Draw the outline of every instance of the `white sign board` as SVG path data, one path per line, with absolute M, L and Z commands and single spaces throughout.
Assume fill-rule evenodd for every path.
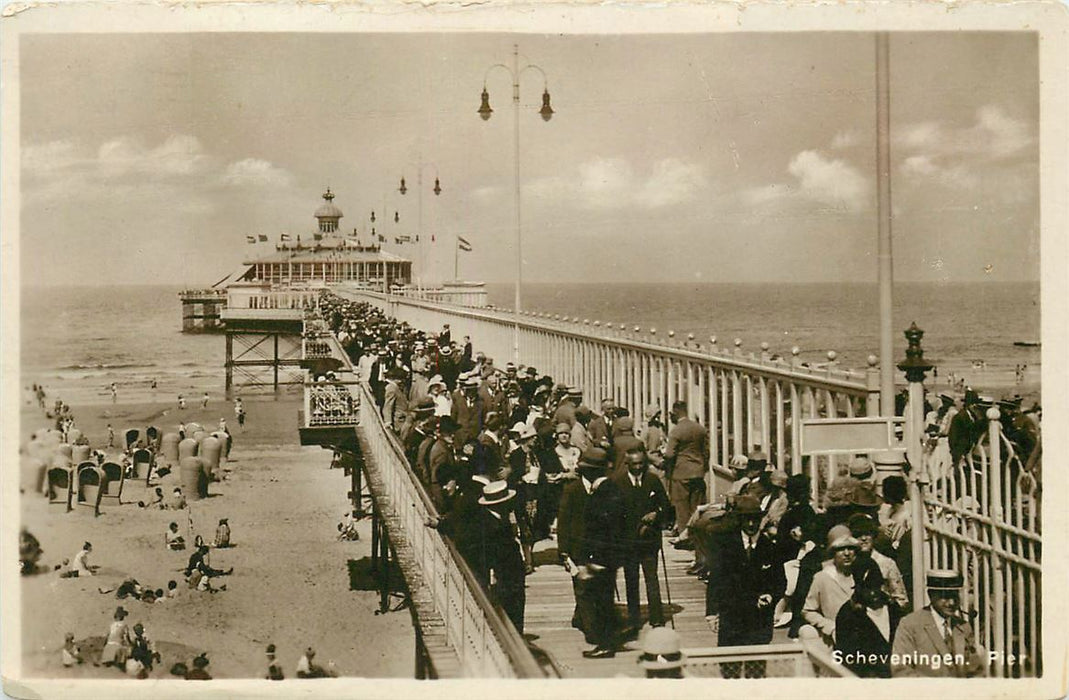
M 905 444 L 895 437 L 895 426 L 904 426 L 905 418 L 863 417 L 857 418 L 812 419 L 802 421 L 800 448 L 802 455 L 825 454 L 851 454 L 881 451 L 905 451 Z

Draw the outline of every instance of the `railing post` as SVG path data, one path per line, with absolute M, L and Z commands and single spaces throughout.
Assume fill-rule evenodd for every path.
M 907 458 L 912 466 L 909 476 L 912 517 L 913 601 L 915 607 L 919 607 L 925 596 L 924 533 L 924 507 L 923 500 L 927 476 L 923 462 L 924 458 L 922 440 L 924 432 L 924 381 L 926 372 L 932 368 L 931 364 L 924 360 L 920 342 L 924 333 L 913 323 L 905 333 L 908 343 L 905 360 L 897 366 L 905 372 L 909 387 L 909 414 L 907 418 L 904 435 L 906 439 Z
M 999 524 L 1004 522 L 1004 509 L 1002 501 L 1001 426 L 999 409 L 993 406 L 985 413 L 988 420 L 988 448 L 990 452 L 989 471 L 989 483 L 990 493 L 986 495 L 987 514 L 990 519 L 991 569 L 993 576 L 992 592 L 994 599 L 994 635 L 992 652 L 1005 652 L 996 654 L 993 660 L 993 675 L 1000 677 L 1005 676 L 1005 653 L 1013 652 L 1006 639 L 1006 595 L 1002 535 Z M 988 620 L 989 628 L 992 621 Z
M 875 417 L 879 416 L 880 406 L 880 380 L 879 359 L 874 355 L 869 355 L 867 359 L 866 382 L 867 389 L 866 406 L 866 416 L 871 417 Z

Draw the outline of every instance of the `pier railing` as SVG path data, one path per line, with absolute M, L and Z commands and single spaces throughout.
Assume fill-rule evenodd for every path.
M 402 522 L 401 531 L 390 537 L 403 536 L 410 545 L 423 582 L 429 587 L 435 608 L 441 616 L 448 641 L 456 652 L 466 676 L 485 678 L 521 678 L 542 677 L 546 675 L 527 647 L 525 642 L 500 608 L 492 604 L 467 564 L 453 545 L 427 523 L 437 519 L 438 514 L 429 496 L 409 465 L 399 441 L 385 425 L 368 385 L 361 384 L 353 389 L 360 392 L 360 425 L 371 453 L 364 456 L 373 461 L 385 484 L 385 502 L 393 515 Z
M 604 398 L 612 398 L 618 406 L 627 408 L 639 429 L 644 428 L 646 407 L 656 407 L 664 421 L 674 400 L 686 400 L 691 415 L 710 429 L 710 467 L 724 477 L 732 476 L 727 467 L 735 455 L 744 455 L 757 448 L 765 451 L 776 466 L 790 473 L 803 472 L 800 438 L 802 419 L 873 415 L 879 404 L 878 371 L 873 360 L 864 372 L 839 368 L 833 352 L 822 366 L 811 366 L 801 361 L 796 350 L 788 357 L 773 356 L 765 343 L 758 351 L 746 352 L 737 338 L 730 348 L 723 348 L 712 338 L 702 344 L 694 339 L 591 321 L 489 308 L 475 308 L 359 290 L 343 289 L 337 292 L 348 299 L 370 302 L 386 314 L 423 330 L 436 331 L 448 322 L 454 340 L 469 334 L 479 350 L 494 358 L 498 366 L 513 359 L 515 334 L 519 334 L 520 361 L 562 382 L 579 386 L 593 409 Z M 811 472 L 813 495 L 818 502 L 825 488 L 838 477 L 835 456 L 815 458 L 804 471 Z
M 999 408 L 987 410 L 987 430 L 971 451 L 954 463 L 945 437 L 940 439 L 926 456 L 926 470 L 929 481 L 925 499 L 926 565 L 933 568 L 955 568 L 963 573 L 965 584 L 961 603 L 971 618 L 975 642 L 992 653 L 990 673 L 997 677 L 1039 676 L 1042 670 L 1041 645 L 1041 546 L 1040 497 L 1038 480 L 1025 466 L 1001 428 Z

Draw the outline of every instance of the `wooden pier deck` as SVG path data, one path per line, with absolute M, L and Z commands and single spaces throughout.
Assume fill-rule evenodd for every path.
M 535 547 L 534 556 L 536 571 L 527 578 L 525 622 L 525 635 L 532 650 L 542 663 L 551 663 L 563 678 L 600 678 L 624 676 L 640 677 L 644 674 L 636 662 L 640 653 L 638 640 L 630 641 L 611 659 L 587 659 L 582 656 L 583 651 L 592 648 L 585 642 L 582 632 L 570 626 L 575 604 L 570 575 L 557 562 L 556 540 L 544 540 Z M 665 537 L 664 547 L 672 605 L 668 606 L 662 567 L 660 586 L 666 614 L 674 623 L 684 648 L 716 647 L 716 635 L 705 618 L 705 583 L 685 571 L 693 563 L 693 552 L 673 548 Z M 626 621 L 626 594 L 622 569 L 618 572 L 617 587 L 619 596 L 615 605 L 621 621 Z M 773 644 L 789 642 L 785 629 L 776 629 Z M 640 583 L 643 619 L 646 615 L 644 583 Z

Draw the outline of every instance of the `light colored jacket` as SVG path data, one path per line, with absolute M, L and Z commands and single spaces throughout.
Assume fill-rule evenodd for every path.
M 852 577 L 842 577 L 836 572 L 833 562 L 827 561 L 813 579 L 803 606 L 802 614 L 806 622 L 814 626 L 828 643 L 834 639 L 835 620 L 840 608 L 852 597 L 854 590 L 854 582 Z

